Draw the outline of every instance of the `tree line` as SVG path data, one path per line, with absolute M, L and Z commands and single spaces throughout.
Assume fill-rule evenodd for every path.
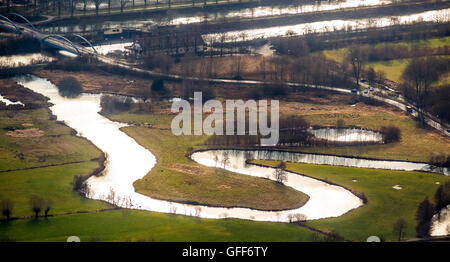
M 40 215 L 42 211 L 44 213 L 44 217 L 48 217 L 53 206 L 53 200 L 49 199 L 46 199 L 40 196 L 36 195 L 33 195 L 29 197 L 29 207 L 30 211 L 35 215 L 33 216 L 37 219 Z M 13 201 L 9 198 L 5 198 L 0 201 L 0 203 L 2 211 L 2 215 L 5 217 L 6 221 L 9 221 L 12 217 L 15 205 Z

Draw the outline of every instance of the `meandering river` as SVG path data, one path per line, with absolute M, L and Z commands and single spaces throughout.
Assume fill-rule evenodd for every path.
M 77 131 L 79 135 L 90 140 L 101 150 L 107 154 L 106 168 L 101 176 L 88 178 L 87 182 L 91 189 L 90 198 L 108 201 L 120 206 L 152 211 L 195 216 L 206 218 L 223 218 L 228 217 L 261 221 L 289 222 L 289 215 L 296 214 L 303 214 L 308 220 L 340 216 L 362 205 L 362 200 L 343 187 L 333 185 L 311 178 L 288 172 L 286 185 L 309 195 L 310 199 L 305 205 L 297 209 L 281 211 L 264 211 L 245 208 L 224 208 L 184 204 L 168 201 L 154 199 L 134 191 L 133 182 L 144 177 L 156 165 L 156 158 L 152 153 L 140 145 L 133 139 L 119 129 L 127 125 L 112 121 L 99 114 L 101 94 L 83 94 L 76 98 L 71 99 L 60 96 L 56 86 L 47 80 L 34 76 L 22 76 L 14 78 L 16 82 L 28 88 L 49 98 L 53 105 L 50 109 L 58 118 Z M 195 161 L 206 166 L 215 166 L 224 168 L 231 171 L 247 175 L 272 179 L 273 169 L 254 165 L 246 165 L 245 160 L 245 151 L 211 151 L 195 152 L 191 157 Z M 288 161 L 299 160 L 312 161 L 328 161 L 326 156 L 308 154 L 271 152 L 267 150 L 260 150 L 252 152 L 256 159 L 282 159 Z M 418 163 L 394 161 L 390 165 L 407 170 L 420 167 Z M 225 165 L 221 166 L 223 162 L 224 152 L 228 152 L 229 160 Z M 374 165 L 383 164 L 374 160 L 365 159 L 358 163 L 368 163 L 375 161 Z

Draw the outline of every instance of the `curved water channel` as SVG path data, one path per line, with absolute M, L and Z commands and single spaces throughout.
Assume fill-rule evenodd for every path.
M 281 211 L 263 211 L 246 208 L 226 208 L 184 204 L 168 201 L 154 199 L 135 192 L 133 182 L 144 177 L 153 167 L 156 162 L 155 156 L 119 129 L 127 124 L 114 122 L 98 114 L 100 110 L 100 94 L 83 94 L 76 98 L 71 99 L 60 96 L 55 85 L 45 79 L 34 76 L 15 77 L 16 82 L 28 88 L 49 98 L 53 105 L 50 109 L 58 118 L 77 131 L 79 135 L 89 139 L 101 150 L 107 154 L 106 168 L 101 177 L 90 177 L 87 181 L 91 189 L 90 198 L 103 200 L 111 202 L 119 206 L 145 210 L 194 216 L 205 218 L 223 218 L 228 217 L 261 221 L 288 222 L 290 214 L 303 214 L 308 220 L 339 216 L 362 205 L 362 200 L 343 187 L 333 185 L 311 178 L 288 172 L 286 185 L 309 195 L 310 199 L 305 205 L 297 209 Z M 426 164 L 397 161 L 383 161 L 297 153 L 277 152 L 266 150 L 256 150 L 252 152 L 255 159 L 281 159 L 289 161 L 360 166 L 375 168 L 382 168 L 406 170 L 424 169 Z M 208 150 L 194 153 L 191 158 L 195 161 L 206 166 L 220 166 L 225 152 L 228 152 L 229 160 L 224 167 L 228 170 L 247 175 L 272 179 L 273 169 L 254 165 L 245 165 L 245 159 L 246 151 L 238 150 Z

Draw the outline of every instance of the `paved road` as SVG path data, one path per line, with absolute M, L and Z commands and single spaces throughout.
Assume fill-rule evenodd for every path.
M 138 68 L 134 65 L 96 53 L 92 48 L 76 44 L 72 45 L 62 39 L 52 38 L 45 39 L 46 44 L 68 51 L 75 54 L 79 53 L 83 56 L 89 56 L 97 58 L 101 62 L 112 65 L 121 67 L 154 77 L 160 77 L 175 80 L 186 80 L 223 84 L 248 85 L 256 85 L 279 84 L 279 82 L 272 82 L 256 80 L 236 80 L 228 79 L 206 78 L 193 77 L 170 74 L 160 73 L 149 70 Z M 385 90 L 375 88 L 374 91 L 367 92 L 357 92 L 362 96 L 371 98 L 388 104 L 396 107 L 406 112 L 409 105 L 413 110 L 412 115 L 416 117 L 418 116 L 417 109 L 403 98 L 401 96 L 394 99 L 378 95 L 375 93 L 386 94 Z M 306 87 L 333 91 L 343 93 L 351 93 L 351 90 L 342 88 L 293 82 L 284 82 L 283 84 L 292 87 Z M 446 135 L 450 137 L 450 127 L 445 124 L 441 124 L 437 118 L 427 113 L 425 113 L 424 117 L 427 124 Z M 27 34 L 41 40 L 48 36 L 45 34 L 22 25 L 18 25 L 19 29 L 23 34 Z M 15 30 L 14 26 L 0 19 L 0 27 L 2 27 L 13 31 Z M 363 83 L 359 84 L 365 89 L 369 88 L 368 84 Z

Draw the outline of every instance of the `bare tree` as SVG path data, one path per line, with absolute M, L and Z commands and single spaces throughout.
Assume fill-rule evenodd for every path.
M 230 161 L 229 153 L 230 152 L 227 151 L 223 152 L 222 157 L 221 163 L 222 163 L 224 169 L 226 168 Z
M 439 79 L 439 71 L 435 67 L 435 60 L 431 58 L 413 58 L 404 71 L 402 75 L 404 82 L 404 92 L 406 97 L 412 97 L 417 108 L 419 119 L 423 125 L 424 122 L 423 109 L 426 104 L 431 84 Z
M 367 71 L 367 79 L 369 83 L 369 84 L 373 85 L 375 83 L 376 77 L 376 73 L 374 69 L 372 68 L 374 67 L 369 67 Z
M 259 70 L 262 75 L 263 80 L 266 80 L 266 59 L 263 57 L 262 56 L 259 66 Z
M 113 188 L 111 187 L 110 186 L 110 191 L 107 197 L 106 198 L 107 201 L 114 205 L 117 205 L 118 200 L 116 196 L 116 194 Z
M 246 34 L 248 33 L 242 32 L 239 34 L 239 37 L 243 40 L 241 41 L 245 42 L 248 35 Z
M 215 154 L 213 160 L 214 158 L 215 166 L 217 169 L 217 165 L 219 162 L 219 158 L 217 154 Z
M 220 38 L 219 36 L 220 42 L 220 56 L 223 56 L 223 50 L 225 41 L 227 36 L 226 32 L 222 32 L 224 33 L 220 33 Z
M 11 0 L 7 0 L 6 3 L 7 7 L 6 12 L 9 13 L 10 12 L 11 4 Z
M 365 49 L 358 45 L 353 45 L 355 46 L 351 46 L 348 50 L 347 61 L 351 64 L 353 76 L 355 77 L 356 82 L 356 86 L 359 87 L 360 78 L 363 66 L 366 61 L 366 54 Z
M 57 0 L 57 10 L 58 8 L 57 13 L 58 18 L 61 14 L 61 10 L 63 6 L 63 0 Z
M 246 66 L 246 64 L 242 56 L 241 55 L 237 55 L 234 60 L 235 74 L 235 79 L 242 79 L 242 73 Z
M 49 212 L 53 206 L 53 201 L 51 199 L 47 199 L 49 200 L 45 201 L 45 206 L 44 213 L 45 217 L 48 217 Z
M 1 201 L 2 215 L 6 217 L 6 219 L 8 222 L 10 218 L 14 208 L 14 203 L 9 199 L 4 199 Z
M 101 4 L 101 2 L 102 4 L 104 0 L 92 0 L 95 6 L 96 14 L 98 17 L 99 8 Z
M 39 213 L 41 212 L 45 202 L 41 197 L 34 195 L 32 196 L 31 196 L 29 200 L 30 208 L 34 213 L 35 214 L 35 218 L 37 218 L 39 217 Z
M 133 206 L 133 204 L 130 196 L 128 196 L 125 198 L 124 199 L 123 207 L 126 208 L 132 208 Z
M 195 207 L 195 217 L 200 217 L 201 212 L 202 208 L 200 207 Z
M 289 223 L 302 223 L 306 221 L 306 215 L 298 213 L 296 214 L 290 214 L 287 216 Z
M 123 10 L 127 3 L 129 3 L 130 0 L 120 0 L 120 9 L 121 11 L 119 12 L 123 13 Z

